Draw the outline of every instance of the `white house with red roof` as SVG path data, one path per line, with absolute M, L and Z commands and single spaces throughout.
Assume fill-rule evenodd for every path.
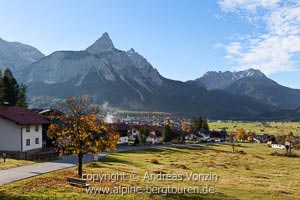
M 42 135 L 42 125 L 51 123 L 47 119 L 35 112 L 29 109 L 11 106 L 0 106 L 0 151 L 5 152 L 3 151 L 10 152 L 25 152 L 33 150 L 41 149 L 43 140 Z

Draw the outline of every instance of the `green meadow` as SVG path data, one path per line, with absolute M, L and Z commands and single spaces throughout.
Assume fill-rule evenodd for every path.
M 221 130 L 224 128 L 226 129 L 228 133 L 236 133 L 238 129 L 242 128 L 247 132 L 254 132 L 259 135 L 263 134 L 282 135 L 286 135 L 292 132 L 297 135 L 300 134 L 300 122 L 210 122 L 209 124 L 210 130 Z
M 132 151 L 112 154 L 95 162 L 88 163 L 84 165 L 84 174 L 91 174 L 113 175 L 125 173 L 129 178 L 133 175 L 140 178 L 113 181 L 109 178 L 105 180 L 92 182 L 88 181 L 90 188 L 99 187 L 113 188 L 118 187 L 129 187 L 133 188 L 138 187 L 144 188 L 149 187 L 174 187 L 178 188 L 191 187 L 198 188 L 209 187 L 214 189 L 214 193 L 204 194 L 195 193 L 191 194 L 150 194 L 146 193 L 138 194 L 88 194 L 85 189 L 77 187 L 71 186 L 66 182 L 66 177 L 72 177 L 76 176 L 76 168 L 71 168 L 35 177 L 13 183 L 0 187 L 0 196 L 3 199 L 18 199 L 27 200 L 38 199 L 115 199 L 143 199 L 148 200 L 155 199 L 160 200 L 167 199 L 171 200 L 186 199 L 195 199 L 232 200 L 243 199 L 247 200 L 251 199 L 255 200 L 259 199 L 268 200 L 300 199 L 300 170 L 299 165 L 300 161 L 300 157 L 289 157 L 281 156 L 285 151 L 272 149 L 263 144 L 257 144 L 241 143 L 237 148 L 234 154 L 230 145 L 222 144 L 185 147 L 177 147 Z M 188 180 L 189 173 L 200 174 L 212 174 L 217 175 L 218 179 L 208 180 L 203 179 L 199 180 L 194 179 Z M 182 174 L 182 180 L 158 180 L 156 175 L 160 174 L 173 175 Z M 156 179 L 151 180 L 147 178 L 145 180 L 145 174 L 152 174 Z M 299 156 L 299 152 L 294 152 Z

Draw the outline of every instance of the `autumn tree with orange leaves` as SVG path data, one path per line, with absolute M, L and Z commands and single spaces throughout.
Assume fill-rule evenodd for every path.
M 47 132 L 48 136 L 52 139 L 54 144 L 57 149 L 63 148 L 65 154 L 70 154 L 77 155 L 78 159 L 78 176 L 81 177 L 82 173 L 83 155 L 93 153 L 97 154 L 105 150 L 112 151 L 116 151 L 116 144 L 119 138 L 119 135 L 113 132 L 111 132 L 104 120 L 96 114 L 95 110 L 92 106 L 92 102 L 90 98 L 86 97 L 68 97 L 65 102 L 62 109 L 65 114 L 60 117 L 60 122 L 56 124 L 51 124 Z

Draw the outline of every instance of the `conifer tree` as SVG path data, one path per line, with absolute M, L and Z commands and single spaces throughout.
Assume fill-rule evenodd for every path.
M 22 84 L 19 86 L 10 69 L 5 69 L 4 74 L 0 68 L 0 105 L 5 104 L 3 103 L 8 103 L 8 105 L 12 106 L 27 107 L 27 102 L 26 104 L 27 97 L 26 93 L 27 89 L 26 85 Z
M 16 80 L 13 76 L 12 71 L 11 73 L 10 69 L 6 69 L 4 72 L 2 83 L 3 98 L 2 101 L 4 102 L 8 102 L 8 104 L 13 106 L 17 103 L 19 95 L 19 88 L 18 84 Z
M 27 97 L 26 93 L 27 89 L 27 86 L 25 84 L 21 84 L 19 90 L 19 95 L 18 100 L 16 105 L 20 107 L 27 107 L 27 102 L 26 104 Z
M 169 124 L 165 124 L 164 128 L 163 129 L 162 136 L 163 134 L 163 140 L 164 142 L 168 142 L 172 140 L 172 132 L 170 127 Z

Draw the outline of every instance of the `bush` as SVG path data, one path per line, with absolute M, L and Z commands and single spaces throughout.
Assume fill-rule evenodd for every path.
M 216 163 L 215 163 L 212 161 L 208 162 L 204 162 L 203 164 L 207 167 L 208 167 L 212 168 L 213 166 L 213 168 L 216 167 Z
M 151 159 L 150 163 L 151 162 L 153 164 L 159 164 L 159 161 L 156 159 Z
M 246 154 L 246 152 L 242 150 L 239 150 L 238 153 L 241 154 Z
M 245 166 L 245 170 L 250 170 L 250 167 L 247 163 Z

